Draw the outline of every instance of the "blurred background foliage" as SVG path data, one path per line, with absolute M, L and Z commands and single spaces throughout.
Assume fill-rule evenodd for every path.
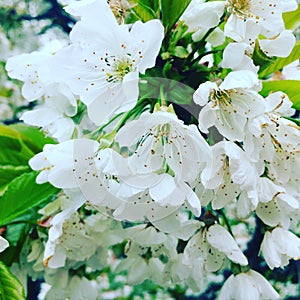
M 21 112 L 32 107 L 35 103 L 28 103 L 21 95 L 21 84 L 15 80 L 9 78 L 5 70 L 5 63 L 8 57 L 23 53 L 29 53 L 35 50 L 48 47 L 54 51 L 59 47 L 58 42 L 65 43 L 68 39 L 67 35 L 75 22 L 64 10 L 62 6 L 68 2 L 59 2 L 55 0 L 1 0 L 0 3 L 0 121 L 5 124 L 9 124 L 17 122 Z

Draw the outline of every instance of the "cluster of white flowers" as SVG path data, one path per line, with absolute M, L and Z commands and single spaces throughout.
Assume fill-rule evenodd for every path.
M 36 183 L 48 182 L 62 190 L 57 199 L 42 210 L 43 219 L 49 226 L 47 241 L 33 246 L 28 259 L 39 272 L 43 261 L 46 282 L 52 286 L 47 294 L 47 299 L 100 299 L 96 278 L 87 276 L 109 264 L 117 272 L 126 271 L 128 283 L 134 285 L 149 279 L 161 286 L 184 285 L 196 293 L 204 291 L 210 275 L 230 266 L 235 270 L 222 287 L 218 299 L 280 299 L 279 295 L 262 275 L 253 270 L 231 231 L 225 209 L 234 205 L 234 216 L 241 221 L 256 216 L 266 226 L 260 251 L 270 269 L 286 266 L 290 259 L 300 259 L 300 240 L 293 232 L 299 221 L 300 191 L 300 131 L 298 125 L 289 119 L 295 112 L 287 95 L 282 92 L 273 93 L 265 98 L 259 94 L 261 85 L 252 57 L 256 43 L 267 56 L 286 57 L 296 43 L 292 31 L 285 30 L 282 14 L 297 8 L 297 2 L 293 0 L 279 1 L 237 0 L 215 1 L 192 1 L 181 18 L 192 32 L 195 43 L 206 37 L 207 46 L 224 44 L 225 38 L 230 40 L 225 49 L 220 67 L 232 69 L 223 80 L 217 77 L 200 84 L 193 97 L 194 103 L 201 107 L 198 126 L 185 124 L 176 114 L 172 105 L 168 105 L 160 94 L 160 102 L 150 106 L 145 95 L 139 94 L 139 78 L 149 69 L 154 67 L 164 39 L 164 28 L 159 19 L 127 25 L 122 18 L 116 18 L 116 1 L 124 10 L 132 7 L 129 3 L 121 1 L 83 0 L 70 3 L 65 10 L 78 19 L 70 34 L 70 44 L 54 52 L 35 52 L 9 58 L 6 67 L 9 75 L 24 82 L 22 94 L 28 101 L 43 100 L 34 110 L 24 113 L 21 119 L 27 124 L 40 127 L 48 135 L 56 139 L 58 144 L 46 145 L 43 151 L 32 158 L 29 163 L 32 169 L 40 171 Z M 111 248 L 126 242 L 124 257 L 110 257 Z M 79 277 L 75 271 L 83 266 L 87 277 Z M 225 19 L 224 32 L 217 26 Z M 294 72 L 287 68 L 284 77 Z

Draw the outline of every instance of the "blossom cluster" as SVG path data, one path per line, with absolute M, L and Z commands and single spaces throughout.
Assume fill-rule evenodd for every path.
M 299 219 L 300 193 L 300 128 L 292 119 L 296 112 L 288 95 L 280 91 L 264 96 L 260 93 L 262 85 L 258 75 L 259 67 L 254 58 L 257 48 L 266 57 L 287 57 L 297 42 L 293 32 L 285 29 L 282 13 L 297 9 L 297 2 L 293 0 L 279 1 L 234 0 L 218 1 L 191 1 L 173 30 L 184 27 L 193 45 L 203 45 L 203 55 L 193 51 L 191 44 L 186 50 L 196 64 L 203 67 L 211 64 L 220 70 L 197 82 L 190 113 L 195 121 L 187 122 L 181 117 L 176 102 L 167 95 L 166 79 L 150 75 L 171 55 L 164 44 L 166 30 L 158 18 L 144 22 L 137 20 L 127 25 L 125 13 L 135 6 L 125 1 L 84 0 L 72 2 L 65 10 L 78 20 L 71 32 L 69 44 L 54 52 L 38 51 L 11 57 L 5 66 L 10 77 L 23 81 L 22 94 L 28 101 L 39 101 L 33 110 L 25 112 L 20 119 L 27 124 L 39 127 L 58 143 L 45 145 L 43 151 L 32 158 L 29 162 L 31 168 L 38 171 L 37 184 L 48 182 L 61 190 L 56 199 L 41 210 L 40 226 L 48 228 L 46 237 L 42 235 L 31 243 L 24 266 L 31 267 L 37 277 L 42 276 L 49 285 L 46 299 L 103 299 L 100 289 L 101 270 L 108 265 L 117 273 L 125 271 L 127 285 L 137 285 L 147 279 L 162 287 L 181 285 L 195 294 L 203 292 L 216 272 L 230 269 L 232 273 L 221 288 L 218 299 L 280 299 L 280 295 L 260 273 L 253 269 L 245 248 L 247 242 L 241 242 L 241 236 L 249 235 L 248 228 L 238 235 L 230 224 L 229 219 L 245 224 L 260 223 L 263 231 L 260 253 L 270 269 L 286 266 L 290 260 L 300 258 L 300 240 L 295 233 Z M 219 63 L 211 53 L 222 45 L 222 58 Z M 159 92 L 151 94 L 153 81 L 159 84 Z M 124 253 L 118 256 L 113 250 L 120 246 Z M 76 270 L 83 272 L 84 276 L 76 275 Z

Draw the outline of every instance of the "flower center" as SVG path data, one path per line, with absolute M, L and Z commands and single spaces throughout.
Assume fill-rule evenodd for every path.
M 232 13 L 238 16 L 239 18 L 244 19 L 245 19 L 249 16 L 251 7 L 251 1 L 249 0 L 228 0 L 226 5 L 228 13 Z
M 154 138 L 155 142 L 154 141 L 153 146 L 150 151 L 153 156 L 155 154 L 158 147 L 165 146 L 165 144 L 169 144 L 173 142 L 169 140 L 169 136 L 171 129 L 171 128 L 170 124 L 162 124 L 164 125 L 159 125 L 153 128 L 150 128 L 150 129 L 146 136 L 144 137 L 143 138 L 142 142 L 147 138 L 150 136 L 150 137 Z
M 212 106 L 213 108 L 218 106 L 219 107 L 232 107 L 230 95 L 230 92 L 225 90 L 212 90 L 210 94 L 210 100 L 211 100 L 213 104 Z
M 125 76 L 130 72 L 133 70 L 133 64 L 135 63 L 135 59 L 131 59 L 131 56 L 128 52 L 125 57 L 119 58 L 118 58 L 114 56 L 106 57 L 104 60 L 108 68 L 106 70 L 104 69 L 101 71 L 106 72 L 106 81 L 110 83 L 115 82 L 113 83 L 122 81 Z

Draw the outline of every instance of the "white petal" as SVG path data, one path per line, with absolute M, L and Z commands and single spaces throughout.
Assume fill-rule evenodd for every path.
M 275 201 L 271 201 L 266 203 L 261 203 L 257 206 L 256 211 L 257 214 L 260 219 L 266 224 L 273 227 L 279 224 L 280 220 L 280 213 L 282 213 L 278 209 L 277 203 L 273 202 Z
M 140 20 L 134 23 L 130 32 L 130 37 L 133 43 L 137 47 L 136 52 L 141 51 L 142 57 L 138 66 L 139 72 L 144 74 L 146 69 L 151 68 L 155 65 L 156 58 L 159 52 L 164 35 L 164 28 L 159 20 L 151 20 L 143 24 Z
M 250 88 L 248 89 L 255 87 L 253 86 L 257 86 L 259 82 L 257 74 L 247 70 L 241 70 L 237 71 L 234 71 L 229 73 L 221 84 L 219 88 L 227 90 L 238 88 L 246 88 L 244 89 Z
M 225 256 L 224 254 L 219 252 L 218 250 L 214 248 L 210 248 L 206 257 L 205 265 L 205 270 L 208 272 L 215 272 L 219 270 L 222 266 L 224 262 L 225 258 Z
M 207 233 L 207 241 L 215 248 L 227 255 L 229 259 L 230 259 L 234 262 L 242 265 L 246 265 L 248 264 L 248 260 L 239 248 L 233 237 L 229 234 L 227 230 L 221 226 L 217 224 L 210 226 Z
M 292 32 L 291 32 L 287 30 L 283 30 L 277 38 L 273 39 L 271 39 L 259 40 L 259 43 L 262 50 L 269 56 L 287 57 L 291 52 L 296 42 L 296 39 Z
M 9 245 L 8 241 L 1 236 L 0 237 L 0 252 L 3 252 L 7 247 L 8 249 Z
M 200 105 L 203 106 L 209 101 L 209 96 L 212 90 L 217 89 L 217 85 L 215 83 L 207 81 L 206 83 L 200 84 L 199 88 L 196 90 L 193 96 L 193 99 L 195 103 Z
M 122 88 L 121 84 L 117 84 L 110 89 L 109 89 L 102 93 L 88 105 L 88 115 L 91 120 L 97 125 L 101 125 L 107 121 L 121 108 L 122 104 L 127 103 L 127 98 Z
M 151 226 L 141 231 L 134 235 L 133 240 L 141 245 L 154 245 L 161 244 L 165 242 L 167 238 L 167 236 L 161 232 L 157 231 L 154 227 Z
M 259 273 L 253 270 L 251 270 L 248 272 L 253 279 L 254 279 L 255 283 L 259 290 L 261 299 L 266 299 L 275 300 L 280 299 L 280 296 L 279 295 L 267 280 Z
M 224 30 L 225 35 L 229 37 L 238 42 L 240 42 L 243 40 L 244 40 L 246 32 L 246 26 L 245 22 L 238 17 L 233 14 L 231 14 L 231 15 L 228 19 L 225 25 Z
M 220 133 L 226 137 L 228 139 L 232 141 L 242 141 L 244 137 L 245 131 L 244 132 L 244 127 L 246 123 L 246 118 L 243 116 L 236 113 L 232 110 L 229 113 L 220 109 L 216 111 L 216 113 L 217 117 L 215 121 L 215 125 Z
M 140 258 L 141 257 L 136 257 L 133 261 L 131 265 L 131 272 L 129 272 L 128 277 L 128 283 L 132 285 L 134 284 L 134 285 L 142 283 L 148 276 L 148 267 L 144 259 Z
M 278 252 L 271 233 L 267 231 L 264 236 L 264 238 L 262 242 L 261 247 L 260 249 L 270 269 L 272 269 L 275 267 L 279 267 L 281 264 L 281 257 Z
M 159 202 L 170 195 L 174 190 L 176 188 L 176 184 L 173 177 L 168 174 L 162 174 L 158 177 L 160 177 L 160 181 L 155 185 L 149 189 L 149 193 L 151 197 L 152 198 L 156 201 Z
M 46 159 L 45 154 L 44 152 L 40 152 L 30 159 L 29 162 L 30 167 L 34 170 L 40 170 L 44 168 L 45 166 L 49 164 Z
M 285 192 L 285 189 L 279 186 L 274 183 L 269 179 L 265 177 L 261 177 L 258 181 L 258 185 L 257 188 L 260 202 L 268 202 L 272 200 L 274 196 L 278 194 L 279 193 Z
M 239 65 L 241 62 L 245 54 L 245 50 L 247 47 L 247 45 L 242 43 L 229 43 L 224 50 L 223 55 L 222 67 L 225 68 L 233 68 Z
M 40 126 L 42 127 L 49 124 L 49 123 L 53 122 L 59 118 L 60 116 L 59 112 L 53 109 L 44 107 L 45 108 L 38 108 L 32 111 L 28 111 L 24 113 L 20 119 L 22 120 L 27 124 L 36 126 Z
M 205 105 L 201 110 L 199 114 L 199 125 L 198 125 L 201 132 L 205 133 L 209 133 L 208 128 L 212 127 L 215 123 L 216 115 L 214 110 L 212 110 L 210 105 Z
M 54 255 L 50 257 L 48 256 L 44 258 L 44 265 L 45 263 L 47 267 L 56 269 L 57 268 L 64 267 L 67 255 L 66 257 L 66 251 L 62 246 L 58 245 L 57 245 L 55 249 L 55 251 Z M 45 255 L 47 255 L 46 249 L 45 251 Z
M 277 244 L 278 249 L 281 253 L 286 255 L 291 258 L 298 260 L 300 257 L 300 238 L 296 236 L 296 235 L 289 231 L 279 227 L 277 227 L 272 231 L 272 235 L 276 244 Z
M 249 198 L 245 192 L 242 192 L 239 197 L 238 201 L 237 202 L 237 213 L 240 219 L 241 218 L 246 218 L 255 210 L 256 206 L 251 202 Z
M 188 209 L 197 217 L 199 217 L 201 213 L 201 204 L 199 199 L 197 195 L 189 187 L 190 191 L 190 192 L 188 196 L 187 197 Z
M 138 98 L 139 92 L 138 84 L 139 78 L 138 73 L 136 72 L 129 72 L 123 79 L 122 86 L 124 93 L 126 97 L 126 101 L 123 102 L 127 103 L 125 104 L 134 102 L 135 103 Z
M 216 47 L 222 45 L 225 41 L 225 36 L 223 31 L 218 27 L 216 27 L 216 29 L 210 34 L 206 40 L 208 42 L 214 47 Z

